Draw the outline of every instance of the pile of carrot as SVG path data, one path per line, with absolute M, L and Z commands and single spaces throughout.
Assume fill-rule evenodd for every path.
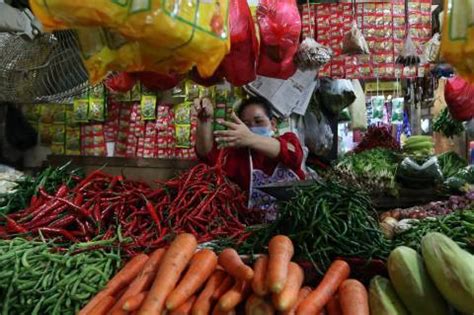
M 259 256 L 253 267 L 247 266 L 234 249 L 227 248 L 218 255 L 210 249 L 197 250 L 197 239 L 191 234 L 178 234 L 168 249 L 157 249 L 148 256 L 144 254 L 137 255 L 127 263 L 121 271 L 80 311 L 78 315 L 111 315 L 126 314 L 149 315 L 166 313 L 172 315 L 207 315 L 246 314 L 250 315 L 287 314 L 369 315 L 367 291 L 358 280 L 349 279 L 350 267 L 346 262 L 338 260 L 333 263 L 316 289 L 304 285 L 304 273 L 302 268 L 292 261 L 294 250 L 291 240 L 287 236 L 279 235 L 272 238 L 268 247 L 268 254 Z

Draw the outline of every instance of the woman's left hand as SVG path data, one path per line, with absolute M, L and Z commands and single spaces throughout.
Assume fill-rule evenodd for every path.
M 231 117 L 233 122 L 227 121 L 216 121 L 220 124 L 226 127 L 229 130 L 221 131 L 215 131 L 214 134 L 216 142 L 222 147 L 249 147 L 253 142 L 256 135 L 250 131 L 250 130 L 238 117 L 234 112 Z

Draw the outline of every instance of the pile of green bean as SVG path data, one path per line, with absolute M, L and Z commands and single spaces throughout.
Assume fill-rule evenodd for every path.
M 115 273 L 121 264 L 120 255 L 112 250 L 85 250 L 90 246 L 97 246 L 94 242 L 77 244 L 63 252 L 58 251 L 56 247 L 49 243 L 29 241 L 21 238 L 17 238 L 10 240 L 0 240 L 0 309 L 2 315 L 13 314 L 75 314 L 102 288 Z
M 421 240 L 426 233 L 437 232 L 444 234 L 456 242 L 464 249 L 473 254 L 474 254 L 474 209 L 465 209 L 463 210 L 453 212 L 444 216 L 433 217 L 429 217 L 413 223 L 410 223 L 411 227 L 405 231 L 395 236 L 393 240 L 394 247 L 404 245 L 419 250 L 421 246 Z
M 256 230 L 242 247 L 242 251 L 252 250 L 258 253 L 274 234 L 284 234 L 289 236 L 295 245 L 297 257 L 311 260 L 321 275 L 335 257 L 355 257 L 365 259 L 380 258 L 385 259 L 390 253 L 391 245 L 389 241 L 385 239 L 381 231 L 378 227 L 377 215 L 366 195 L 356 188 L 343 186 L 332 181 L 325 184 L 318 184 L 300 189 L 297 195 L 293 200 L 281 204 L 277 220 L 269 225 Z

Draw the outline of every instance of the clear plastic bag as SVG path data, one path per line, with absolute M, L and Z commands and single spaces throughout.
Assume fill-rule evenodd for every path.
M 410 34 L 408 34 L 405 40 L 403 48 L 400 54 L 397 58 L 396 63 L 401 64 L 405 66 L 414 66 L 420 64 L 422 60 L 421 59 L 420 54 L 417 47 Z
M 412 188 L 423 188 L 426 186 L 431 186 L 437 183 L 442 181 L 443 175 L 437 158 L 438 157 L 434 156 L 419 162 L 409 157 L 405 158 L 400 164 L 397 170 L 397 178 L 404 186 Z
M 257 74 L 274 78 L 287 79 L 293 75 L 296 71 L 296 67 L 293 60 L 298 48 L 301 30 L 301 20 L 296 2 L 295 0 L 261 0 L 257 12 L 257 16 L 260 33 L 260 54 L 257 71 Z
M 350 31 L 345 34 L 343 42 L 343 49 L 342 53 L 352 55 L 369 55 L 370 51 L 367 43 L 362 33 L 357 26 L 357 22 L 354 22 Z
M 304 117 L 304 138 L 305 144 L 308 148 L 311 153 L 320 156 L 324 156 L 329 153 L 332 147 L 333 143 L 333 139 L 334 135 L 327 119 L 321 112 L 316 113 L 308 109 Z
M 333 52 L 330 48 L 322 45 L 314 40 L 313 38 L 307 37 L 303 41 L 300 45 L 297 53 L 295 57 L 295 61 L 297 64 L 299 69 L 304 71 L 307 70 L 313 70 L 318 69 L 328 63 L 332 59 Z
M 334 114 L 339 114 L 342 110 L 350 105 L 355 101 L 356 97 L 353 86 L 350 80 L 340 79 L 342 80 L 336 80 L 325 78 L 320 79 L 320 86 L 316 93 L 318 98 L 318 102 L 323 106 L 329 111 Z

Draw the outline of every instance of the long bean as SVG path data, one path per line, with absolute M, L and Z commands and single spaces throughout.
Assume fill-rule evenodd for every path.
M 58 244 L 30 241 L 19 238 L 9 240 L 0 240 L 0 291 L 0 310 L 5 314 L 74 314 L 95 294 L 103 287 L 120 266 L 121 261 L 119 256 L 114 252 L 102 250 L 87 251 L 75 254 L 79 248 L 74 245 L 63 253 L 57 252 Z M 94 241 L 89 246 L 95 246 Z M 81 244 L 81 250 L 85 244 Z M 7 270 L 6 266 L 10 266 Z
M 367 196 L 356 188 L 346 187 L 333 182 L 329 182 L 325 184 L 316 184 L 312 186 L 301 188 L 294 199 L 280 205 L 277 220 L 269 225 L 257 230 L 240 249 L 242 252 L 249 251 L 261 251 L 272 235 L 279 233 L 288 235 L 293 241 L 296 246 L 297 254 L 300 258 L 307 259 L 317 265 L 318 269 L 324 271 L 334 258 L 339 256 L 350 257 L 356 257 L 368 259 L 377 258 L 387 258 L 392 245 L 384 237 L 378 226 L 375 209 L 373 209 Z

